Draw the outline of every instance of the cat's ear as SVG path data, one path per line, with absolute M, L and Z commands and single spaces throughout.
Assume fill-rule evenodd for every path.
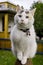
M 23 6 L 19 7 L 21 6 L 17 5 L 16 12 L 20 12 L 19 11 L 24 9 Z
M 34 14 L 36 10 L 36 8 L 35 8 L 29 12 L 34 16 Z
M 17 5 L 16 12 L 17 12 L 21 9 L 19 5 Z

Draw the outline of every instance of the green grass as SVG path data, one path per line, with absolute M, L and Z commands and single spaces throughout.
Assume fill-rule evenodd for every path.
M 0 50 L 0 65 L 14 65 L 16 59 L 11 52 L 12 51 L 6 51 Z
M 33 65 L 43 65 L 43 55 L 36 55 L 36 57 L 32 59 L 33 63 Z
M 16 59 L 13 55 L 11 51 L 6 51 L 0 50 L 0 65 L 14 65 L 14 64 L 16 60 Z M 32 59 L 33 63 L 33 65 L 43 65 L 43 55 L 36 55 L 35 58 Z

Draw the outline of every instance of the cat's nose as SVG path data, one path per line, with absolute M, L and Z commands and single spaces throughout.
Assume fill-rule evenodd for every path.
M 23 22 L 25 20 L 20 20 Z
M 21 24 L 25 24 L 24 23 L 23 21 L 25 20 L 21 20 Z

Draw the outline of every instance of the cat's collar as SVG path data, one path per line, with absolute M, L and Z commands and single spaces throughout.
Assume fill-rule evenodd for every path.
M 26 32 L 30 29 L 20 29 L 21 31 Z
M 26 33 L 26 35 L 29 35 L 30 37 L 30 32 L 29 28 L 25 29 L 19 29 L 22 31 Z

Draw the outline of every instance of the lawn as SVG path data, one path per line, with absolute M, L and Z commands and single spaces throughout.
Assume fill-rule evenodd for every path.
M 13 55 L 11 51 L 8 51 L 0 50 L 0 65 L 14 65 L 15 61 L 16 61 L 16 59 Z M 43 65 L 43 55 L 36 55 L 35 58 L 32 59 L 33 63 L 33 65 Z
M 14 65 L 16 59 L 11 52 L 12 51 L 6 51 L 0 50 L 0 65 Z

